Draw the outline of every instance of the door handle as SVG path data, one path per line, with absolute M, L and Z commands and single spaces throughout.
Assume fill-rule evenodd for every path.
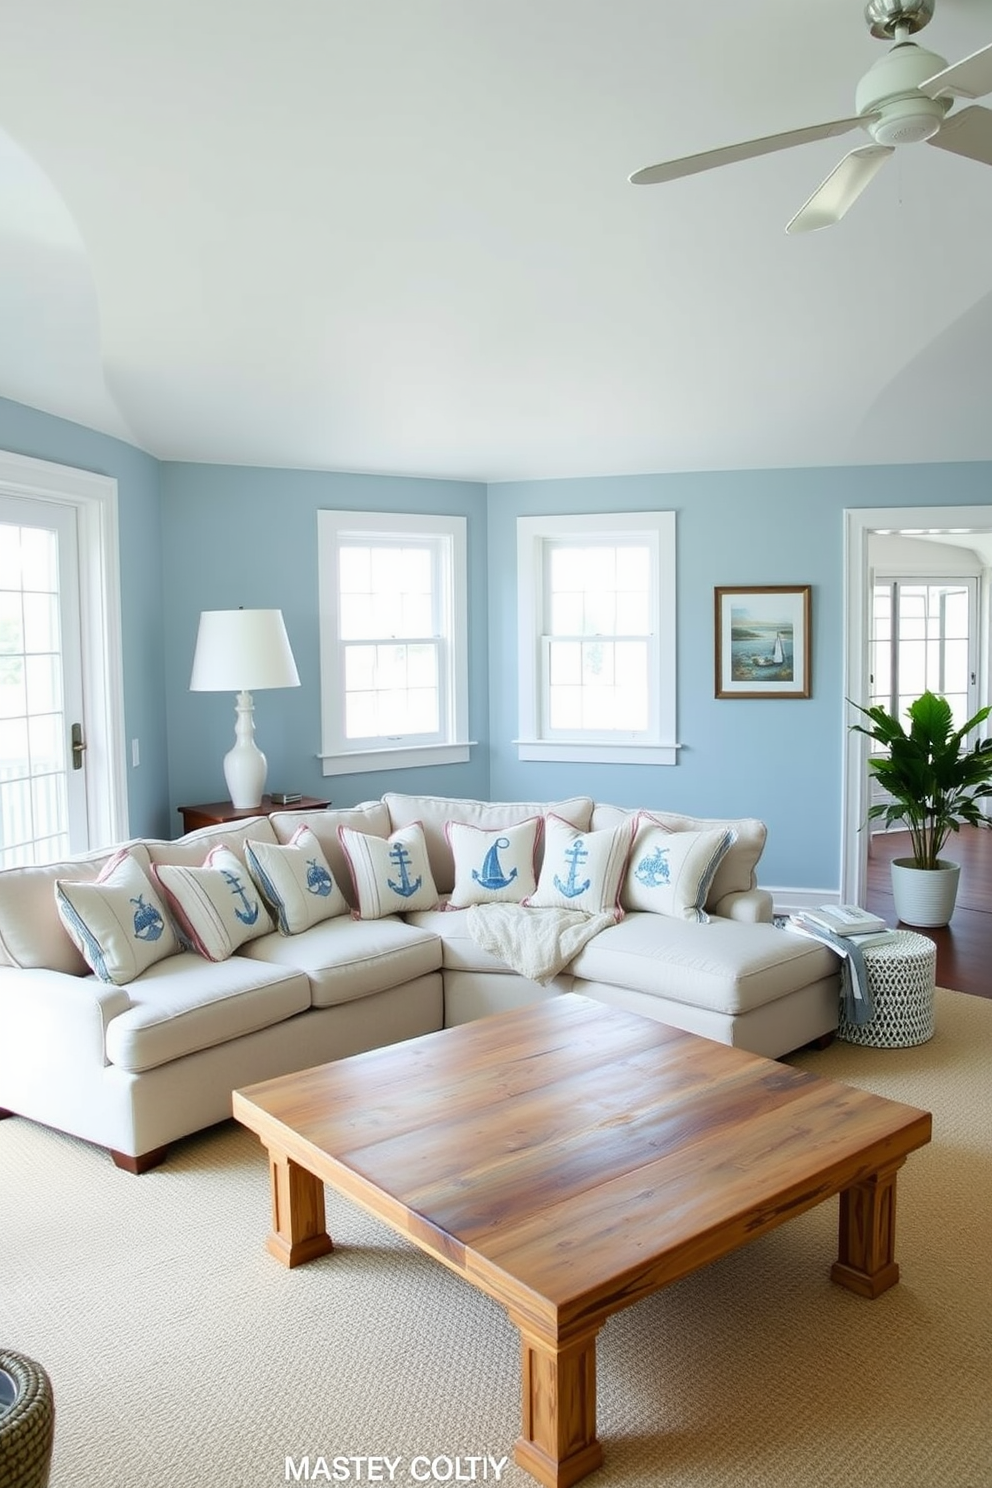
M 82 724 L 74 723 L 71 727 L 72 768 L 77 771 L 83 767 L 83 753 L 87 746 L 83 738 Z

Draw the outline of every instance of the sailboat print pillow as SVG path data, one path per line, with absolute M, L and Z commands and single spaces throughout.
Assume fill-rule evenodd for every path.
M 122 985 L 133 980 L 154 963 L 178 952 L 180 946 L 166 910 L 142 867 L 126 849 L 109 859 L 97 879 L 84 882 L 56 879 L 55 894 L 59 918 L 89 966 L 102 981 Z
M 271 919 L 243 862 L 229 847 L 218 845 L 209 852 L 201 868 L 169 864 L 153 864 L 152 869 L 189 944 L 197 953 L 212 961 L 226 960 L 242 943 L 273 930 Z
M 445 823 L 445 835 L 453 855 L 455 882 L 448 904 L 448 909 L 460 909 L 476 904 L 520 901 L 536 889 L 536 853 L 542 821 L 541 817 L 533 817 L 511 826 L 486 829 L 469 824 L 450 821 Z
M 421 823 L 413 823 L 394 832 L 386 839 L 339 825 L 338 834 L 352 876 L 358 910 L 353 912 L 355 918 L 374 919 L 393 914 L 438 908 L 438 895 L 428 857 L 424 831 Z
M 349 907 L 340 887 L 334 879 L 317 837 L 306 825 L 300 825 L 286 845 L 248 839 L 245 844 L 246 861 L 253 879 L 270 908 L 276 914 L 279 931 L 286 936 L 297 933 L 324 920 L 348 913 Z
M 634 828 L 634 819 L 625 820 L 614 827 L 583 833 L 552 813 L 546 816 L 544 856 L 536 891 L 523 902 L 531 906 L 574 909 L 589 913 L 611 912 L 618 920 L 624 916 L 619 897 Z

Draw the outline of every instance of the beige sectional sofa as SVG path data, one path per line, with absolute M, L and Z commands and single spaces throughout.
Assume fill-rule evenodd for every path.
M 230 1116 L 231 1090 L 265 1078 L 429 1032 L 564 991 L 578 992 L 774 1058 L 833 1032 L 838 1022 L 839 963 L 832 952 L 814 941 L 786 934 L 771 923 L 771 897 L 757 886 L 755 869 L 765 841 L 764 826 L 753 819 L 719 824 L 653 811 L 660 828 L 681 834 L 725 828 L 727 838 L 698 919 L 634 910 L 598 916 L 598 930 L 559 972 L 540 980 L 521 974 L 481 945 L 473 931 L 473 909 L 431 908 L 361 919 L 354 908 L 289 934 L 261 926 L 230 955 L 214 960 L 183 946 L 124 982 L 103 981 L 91 971 L 56 904 L 56 885 L 96 883 L 120 849 L 60 863 L 0 871 L 0 1113 L 20 1115 L 107 1147 L 119 1165 L 137 1173 L 156 1164 L 172 1141 Z M 169 867 L 198 867 L 219 845 L 232 849 L 240 866 L 251 861 L 246 844 L 288 846 L 304 824 L 314 834 L 332 878 L 355 907 L 353 876 L 338 828 L 381 842 L 419 822 L 439 902 L 451 898 L 457 867 L 445 823 L 459 823 L 489 834 L 537 819 L 562 823 L 586 845 L 611 835 L 633 842 L 638 813 L 579 798 L 563 802 L 492 803 L 389 793 L 380 800 L 350 809 L 279 813 L 197 831 L 175 841 L 143 841 L 125 845 L 154 885 L 167 880 Z

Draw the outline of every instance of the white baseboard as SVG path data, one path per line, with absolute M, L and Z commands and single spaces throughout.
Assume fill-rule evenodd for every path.
M 787 887 L 773 887 L 761 885 L 773 896 L 774 914 L 789 914 L 827 904 L 837 904 L 841 902 L 840 890 L 812 889 L 802 889 Z

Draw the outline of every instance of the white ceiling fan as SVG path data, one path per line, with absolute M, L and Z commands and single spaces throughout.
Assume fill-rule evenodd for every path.
M 655 184 L 862 128 L 873 140 L 846 155 L 786 226 L 787 232 L 811 231 L 840 221 L 896 147 L 921 141 L 992 166 L 992 110 L 974 104 L 949 113 L 956 98 L 973 99 L 992 93 L 992 44 L 949 67 L 944 59 L 908 39 L 931 20 L 936 0 L 868 0 L 864 10 L 872 35 L 895 41 L 889 51 L 873 65 L 857 85 L 854 116 L 743 142 L 647 167 L 629 176 L 631 184 Z

